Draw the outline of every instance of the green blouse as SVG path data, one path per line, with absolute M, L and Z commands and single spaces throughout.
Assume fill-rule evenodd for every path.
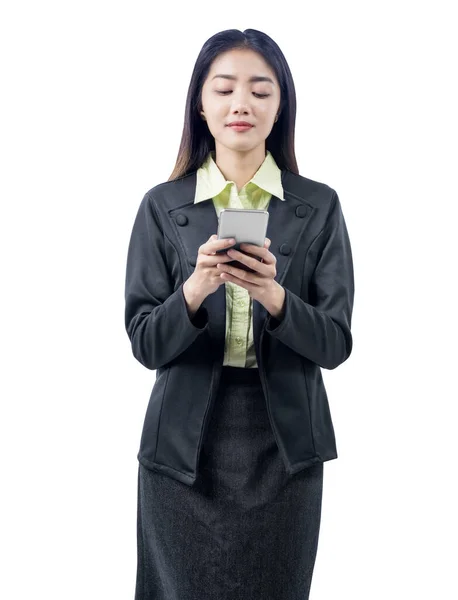
M 196 189 L 194 203 L 200 202 L 212 198 L 218 218 L 222 209 L 227 208 L 252 209 L 267 210 L 272 194 L 284 201 L 283 188 L 281 182 L 281 171 L 269 151 L 266 152 L 265 160 L 250 181 L 245 184 L 238 193 L 235 182 L 227 181 L 215 162 L 215 151 L 211 151 L 203 164 L 197 171 Z M 225 282 L 226 300 L 226 328 L 224 358 L 223 365 L 247 368 L 258 368 L 253 340 L 253 300 L 249 295 L 248 291 L 232 282 Z

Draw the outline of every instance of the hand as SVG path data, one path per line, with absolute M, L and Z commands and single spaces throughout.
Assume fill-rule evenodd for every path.
M 271 242 L 267 237 L 263 248 L 252 244 L 240 244 L 240 248 L 248 253 L 261 258 L 262 262 L 255 258 L 233 249 L 228 250 L 226 255 L 250 268 L 252 272 L 241 269 L 221 262 L 217 264 L 221 279 L 225 281 L 230 281 L 249 291 L 250 297 L 260 302 L 273 317 L 280 319 L 284 311 L 285 289 L 274 280 L 277 273 L 276 268 L 277 259 L 268 249 Z
M 208 241 L 199 247 L 196 265 L 194 272 L 185 282 L 183 287 L 183 291 L 191 314 L 195 313 L 205 298 L 210 294 L 216 291 L 220 285 L 224 283 L 216 266 L 219 263 L 229 262 L 233 260 L 224 252 L 216 255 L 216 251 L 222 250 L 235 244 L 235 239 L 224 239 L 218 240 L 216 234 L 210 237 Z

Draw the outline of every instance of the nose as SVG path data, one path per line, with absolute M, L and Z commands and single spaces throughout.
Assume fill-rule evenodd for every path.
M 249 97 L 248 93 L 242 91 L 237 93 L 234 92 L 232 95 L 232 112 L 240 114 L 246 114 L 250 112 L 249 103 L 248 99 Z
M 246 105 L 242 103 L 236 103 L 238 104 L 234 104 L 232 109 L 232 113 L 238 115 L 246 115 L 250 112 Z

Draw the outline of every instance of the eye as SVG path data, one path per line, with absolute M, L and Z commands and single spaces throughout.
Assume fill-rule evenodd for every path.
M 253 92 L 254 95 L 259 98 L 264 98 L 270 96 L 270 94 L 259 94 L 255 92 Z M 226 95 L 232 92 L 232 90 L 228 91 L 216 91 L 216 93 L 224 95 Z

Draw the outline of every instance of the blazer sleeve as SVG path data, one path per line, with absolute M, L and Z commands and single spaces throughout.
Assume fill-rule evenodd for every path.
M 354 276 L 351 247 L 346 225 L 338 195 L 334 190 L 326 223 L 321 231 L 312 243 L 309 252 L 315 252 L 317 256 L 316 266 L 309 284 L 309 304 L 285 287 L 285 301 L 283 317 L 280 321 L 270 316 L 265 327 L 267 332 L 304 357 L 326 369 L 334 369 L 346 360 L 351 354 L 353 342 L 351 331 L 351 324 L 354 296 Z
M 142 200 L 135 219 L 128 248 L 125 284 L 125 327 L 130 340 L 134 357 L 148 369 L 155 370 L 176 358 L 192 344 L 195 339 L 205 331 L 208 325 L 208 314 L 206 309 L 201 306 L 191 320 L 183 292 L 183 282 L 175 291 L 166 260 L 164 235 L 151 198 L 147 192 Z

